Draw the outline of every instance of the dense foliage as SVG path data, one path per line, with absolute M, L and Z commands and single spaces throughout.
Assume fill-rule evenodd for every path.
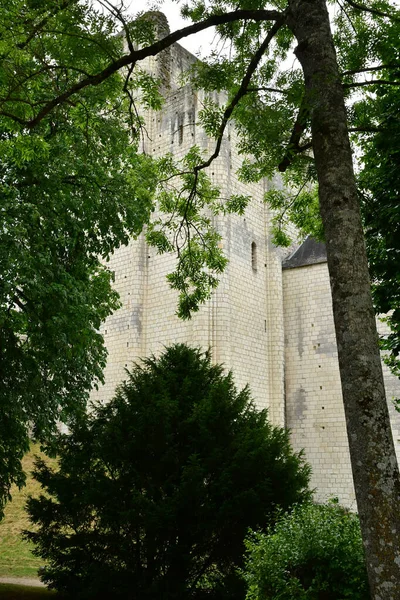
M 1 2 L 0 43 L 0 436 L 0 517 L 12 483 L 22 484 L 24 479 L 19 460 L 28 448 L 28 433 L 47 440 L 59 420 L 65 422 L 85 408 L 91 386 L 101 379 L 106 356 L 103 339 L 98 330 L 101 323 L 118 305 L 118 298 L 111 286 L 111 274 L 101 262 L 117 247 L 139 232 L 149 216 L 154 188 L 155 169 L 149 158 L 137 153 L 136 139 L 132 134 L 128 100 L 122 90 L 124 79 L 116 73 L 100 87 L 88 89 L 44 114 L 38 122 L 31 121 L 51 98 L 62 93 L 86 72 L 103 68 L 111 58 L 123 55 L 122 40 L 114 35 L 116 27 L 111 18 L 100 18 L 85 4 L 73 1 L 25 2 Z
M 400 275 L 399 264 L 400 242 L 400 184 L 399 180 L 400 160 L 400 121 L 398 115 L 399 111 L 400 95 L 398 89 L 393 88 L 378 96 L 373 117 L 380 131 L 364 140 L 363 168 L 359 178 L 362 196 L 362 208 L 366 232 L 366 239 L 371 275 L 373 283 L 373 295 L 377 312 L 387 314 L 386 319 L 391 328 L 389 335 L 382 340 L 382 347 L 390 352 L 385 357 L 396 376 L 400 376 L 399 356 L 400 352 Z M 397 73 L 388 73 L 389 81 Z
M 359 522 L 356 514 L 348 512 L 336 504 L 321 505 L 305 504 L 294 508 L 292 512 L 281 517 L 275 526 L 267 533 L 253 533 L 246 540 L 247 555 L 246 564 L 243 574 L 248 587 L 246 600 L 369 600 L 368 582 Z
M 221 366 L 211 364 L 210 354 L 182 345 L 169 347 L 159 359 L 151 358 L 134 368 L 109 405 L 97 407 L 93 413 L 75 425 L 70 435 L 59 437 L 59 472 L 38 461 L 35 476 L 51 496 L 29 500 L 29 516 L 38 529 L 28 534 L 36 545 L 36 551 L 48 564 L 42 579 L 53 588 L 71 593 L 73 598 L 94 598 L 98 593 L 114 598 L 183 598 L 195 595 L 205 586 L 221 593 L 229 589 L 233 597 L 243 591 L 235 569 L 241 564 L 247 527 L 265 527 L 273 523 L 276 509 L 286 510 L 294 503 L 308 498 L 309 469 L 301 457 L 291 450 L 287 431 L 270 425 L 265 411 L 258 412 L 251 402 L 249 390 L 236 391 L 231 374 L 224 374 Z

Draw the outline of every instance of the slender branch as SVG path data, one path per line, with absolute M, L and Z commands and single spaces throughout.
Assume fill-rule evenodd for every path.
M 160 179 L 159 182 L 161 184 L 166 183 L 172 179 L 176 177 L 179 177 L 183 175 L 188 175 L 192 174 L 192 171 L 179 171 L 163 179 Z
M 57 6 L 37 24 L 28 36 L 25 41 L 16 45 L 20 49 L 24 49 L 30 42 L 43 28 L 50 19 L 55 16 L 60 12 L 72 4 L 76 4 L 78 0 L 64 0 Z
M 384 131 L 386 129 L 377 127 L 369 126 L 360 126 L 358 127 L 352 127 L 348 129 L 349 133 L 357 132 L 366 133 L 379 133 Z
M 369 72 L 382 70 L 387 69 L 395 69 L 400 68 L 400 63 L 390 63 L 386 64 L 379 65 L 372 67 L 368 67 L 357 69 L 350 70 L 342 72 L 340 76 L 352 75 L 365 72 Z
M 301 153 L 311 148 L 312 148 L 312 142 L 310 141 L 300 146 L 298 146 L 298 153 Z
M 266 87 L 250 87 L 246 89 L 248 93 L 254 92 L 258 92 L 262 91 L 274 93 L 287 94 L 287 90 L 279 89 L 280 88 Z
M 101 5 L 108 10 L 119 20 L 122 25 L 130 53 L 134 52 L 134 48 L 127 23 L 122 11 L 119 7 L 114 6 L 109 0 L 97 0 Z M 123 6 L 123 4 L 120 5 Z
M 207 168 L 219 154 L 225 129 L 228 122 L 235 108 L 241 99 L 248 92 L 248 86 L 255 71 L 265 52 L 273 38 L 284 23 L 284 17 L 275 22 L 275 23 L 254 55 L 248 66 L 245 76 L 243 78 L 239 89 L 225 110 L 222 119 L 217 138 L 217 142 L 214 152 L 209 158 L 208 160 L 195 167 L 195 171 Z
M 181 221 L 175 236 L 175 246 L 177 249 L 178 261 L 181 255 L 180 250 L 186 243 L 190 251 L 190 226 L 188 222 L 188 215 L 189 209 L 194 201 L 196 195 L 197 185 L 200 170 L 207 168 L 219 155 L 225 129 L 230 118 L 235 108 L 241 99 L 246 95 L 250 81 L 270 43 L 278 31 L 284 23 L 284 16 L 282 15 L 280 19 L 275 22 L 250 62 L 238 90 L 224 112 L 217 136 L 217 142 L 213 154 L 205 161 L 197 166 L 193 169 L 194 181 L 187 199 Z M 186 233 L 183 244 L 179 245 L 179 239 L 183 229 Z M 188 296 L 185 286 L 184 292 L 187 298 Z M 188 256 L 191 261 L 191 254 L 189 250 Z
M 134 104 L 134 100 L 130 90 L 129 89 L 129 84 L 130 80 L 134 67 L 133 65 L 130 65 L 125 78 L 125 82 L 123 88 L 123 92 L 128 96 L 129 104 L 129 109 L 128 107 L 131 134 L 133 139 L 136 136 L 137 132 L 134 121 L 132 110 L 135 110 Z
M 282 225 L 284 222 L 284 217 L 287 212 L 294 204 L 298 198 L 305 187 L 310 183 L 309 180 L 307 180 L 303 182 L 303 183 L 295 194 L 288 199 L 290 200 L 282 209 L 282 210 L 276 219 L 279 224 L 279 229 L 282 230 Z
M 342 10 L 346 17 L 350 25 L 353 30 L 353 31 L 357 36 L 357 31 L 352 20 L 350 16 L 343 5 L 338 1 L 338 3 L 341 10 Z
M 350 88 L 367 86 L 372 85 L 387 85 L 398 86 L 400 85 L 400 81 L 381 80 L 377 79 L 379 80 L 372 80 L 360 82 L 346 83 L 344 83 L 341 85 L 345 88 Z
M 18 123 L 19 123 L 24 126 L 27 126 L 27 121 L 24 119 L 7 111 L 3 111 L 3 109 L 0 113 L 0 116 L 3 116 L 9 118 Z
M 307 149 L 312 145 L 307 144 L 303 147 L 299 146 L 301 137 L 305 130 L 309 115 L 309 106 L 305 94 L 302 99 L 297 118 L 294 124 L 290 139 L 284 156 L 278 167 L 280 172 L 285 172 L 290 165 L 293 159 L 293 156 Z
M 207 18 L 203 21 L 178 30 L 168 35 L 162 39 L 146 47 L 136 50 L 113 61 L 101 71 L 88 77 L 85 77 L 73 85 L 67 90 L 53 99 L 32 119 L 28 121 L 22 121 L 28 128 L 32 129 L 58 105 L 64 102 L 73 95 L 85 88 L 89 86 L 96 86 L 100 84 L 112 75 L 123 68 L 142 60 L 150 56 L 154 56 L 178 41 L 188 36 L 199 32 L 211 27 L 243 19 L 250 19 L 256 21 L 274 21 L 283 23 L 285 13 L 272 10 L 238 10 L 229 13 L 218 15 L 213 15 Z M 14 120 L 21 122 L 17 116 Z
M 38 106 L 44 103 L 42 102 L 32 102 L 23 98 L 15 97 L 9 97 L 5 98 L 0 98 L 0 105 L 8 103 L 20 103 L 28 105 L 32 107 Z M 0 114 L 4 114 L 3 113 L 0 109 Z
M 13 301 L 20 309 L 21 310 L 25 312 L 26 310 L 26 305 L 21 302 L 17 296 L 14 296 Z
M 47 29 L 46 32 L 47 34 L 62 35 L 67 37 L 74 38 L 80 40 L 87 41 L 96 46 L 110 58 L 110 60 L 117 60 L 110 50 L 107 46 L 105 46 L 98 40 L 94 38 L 90 34 L 76 33 L 71 32 L 60 29 Z
M 372 8 L 358 3 L 353 0 L 345 0 L 348 4 L 357 10 L 368 12 L 375 15 L 389 18 L 390 19 L 396 21 L 400 21 L 400 18 L 392 14 L 381 11 L 378 9 Z
M 27 104 L 31 106 L 31 108 L 42 106 L 50 101 L 45 99 L 34 102 L 20 98 L 11 97 L 11 94 L 25 84 L 29 80 L 49 70 L 51 77 L 52 71 L 61 71 L 59 70 L 76 72 L 87 77 L 90 75 L 81 68 L 63 65 L 44 65 L 43 67 L 34 73 L 26 77 L 11 88 L 8 96 L 0 99 L 0 106 L 10 102 L 15 103 L 15 102 Z M 6 114 L 0 107 L 0 115 L 8 116 L 12 118 L 16 121 L 19 119 L 13 117 L 10 113 Z M 24 124 L 26 124 L 26 121 L 18 121 Z

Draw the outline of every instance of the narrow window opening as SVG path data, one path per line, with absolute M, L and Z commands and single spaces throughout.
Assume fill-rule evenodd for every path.
M 257 250 L 256 243 L 254 242 L 252 242 L 251 247 L 251 259 L 252 267 L 253 271 L 257 271 Z
M 179 127 L 179 144 L 181 145 L 183 142 L 183 124 L 180 124 Z

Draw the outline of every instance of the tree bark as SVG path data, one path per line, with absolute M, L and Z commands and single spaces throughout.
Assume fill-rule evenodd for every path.
M 376 600 L 400 600 L 400 481 L 385 394 L 374 311 L 372 301 L 363 232 L 349 140 L 343 94 L 325 0 L 289 0 L 289 25 L 298 43 L 296 54 L 303 68 L 306 90 L 310 105 L 313 147 L 318 177 L 321 215 L 324 224 L 342 388 L 355 490 L 362 531 L 372 598 Z

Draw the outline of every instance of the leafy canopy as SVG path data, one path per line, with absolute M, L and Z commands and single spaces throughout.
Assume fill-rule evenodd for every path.
M 49 101 L 79 80 L 86 73 L 104 68 L 111 59 L 123 55 L 122 39 L 115 36 L 116 25 L 110 17 L 98 16 L 88 4 L 74 1 L 24 2 L 1 2 L 0 47 L 0 371 L 0 516 L 12 483 L 22 484 L 24 479 L 19 460 L 28 447 L 30 433 L 41 439 L 48 438 L 58 421 L 66 422 L 85 408 L 93 382 L 100 381 L 107 354 L 99 331 L 100 323 L 120 304 L 111 286 L 112 275 L 103 264 L 111 252 L 141 230 L 151 211 L 155 186 L 156 168 L 149 158 L 137 152 L 137 141 L 121 74 L 115 74 L 97 88 L 87 88 L 69 101 L 55 106 L 36 122 L 28 123 Z

